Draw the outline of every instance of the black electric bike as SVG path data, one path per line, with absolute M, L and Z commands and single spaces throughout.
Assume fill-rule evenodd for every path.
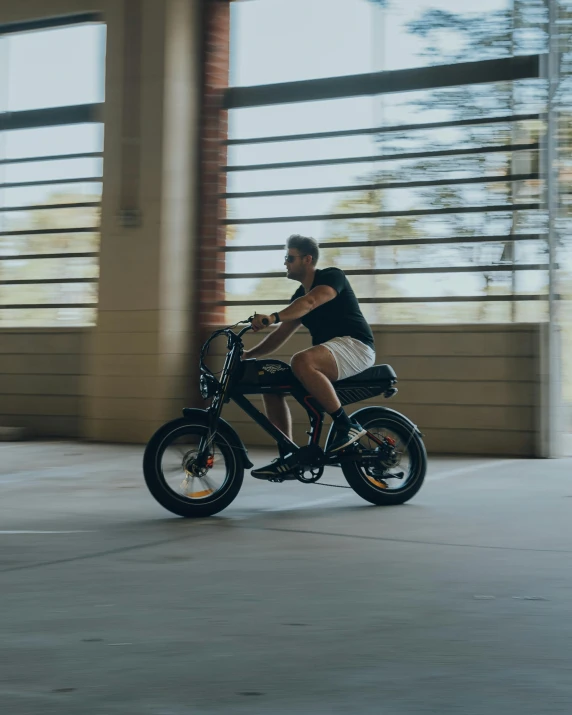
M 350 487 L 362 498 L 375 505 L 395 505 L 409 501 L 419 490 L 426 474 L 427 456 L 420 431 L 407 417 L 392 409 L 376 406 L 362 408 L 351 415 L 368 432 L 356 444 L 332 454 L 327 451 L 335 432 L 331 426 L 324 449 L 319 446 L 325 411 L 295 377 L 289 365 L 277 359 L 241 360 L 243 346 L 242 337 L 251 327 L 249 318 L 232 326 L 216 330 L 202 347 L 200 358 L 200 391 L 203 398 L 212 401 L 208 409 L 185 408 L 182 417 L 166 423 L 152 436 L 145 450 L 143 467 L 146 484 L 156 500 L 169 511 L 183 517 L 206 517 L 220 512 L 234 500 L 243 484 L 244 469 L 253 467 L 244 444 L 232 426 L 220 416 L 224 405 L 231 399 L 275 440 L 290 471 L 272 481 L 296 479 L 304 483 L 315 483 L 321 478 L 326 466 L 340 466 Z M 303 406 L 309 417 L 310 427 L 308 444 L 299 447 L 269 421 L 245 396 L 269 393 L 290 395 Z M 397 392 L 395 371 L 388 365 L 376 365 L 353 377 L 335 382 L 334 387 L 343 406 L 378 395 L 390 398 Z M 212 340 L 223 335 L 227 338 L 227 354 L 219 377 L 204 364 Z M 244 323 L 249 323 L 237 333 L 232 329 Z

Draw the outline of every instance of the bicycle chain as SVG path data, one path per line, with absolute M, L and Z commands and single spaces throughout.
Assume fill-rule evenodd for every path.
M 329 487 L 338 488 L 351 489 L 351 487 L 346 485 L 338 485 L 328 484 L 320 482 L 309 482 L 309 484 L 313 484 L 315 485 Z

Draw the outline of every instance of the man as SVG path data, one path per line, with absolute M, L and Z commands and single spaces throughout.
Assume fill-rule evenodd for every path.
M 332 417 L 336 431 L 330 452 L 336 452 L 353 443 L 367 433 L 357 422 L 350 421 L 342 406 L 331 383 L 357 374 L 374 365 L 375 357 L 373 334 L 361 311 L 356 297 L 343 271 L 336 268 L 316 269 L 319 256 L 318 243 L 312 238 L 294 235 L 287 240 L 285 262 L 288 278 L 302 283 L 291 298 L 289 306 L 270 315 L 255 315 L 252 325 L 254 332 L 263 329 L 265 322 L 279 325 L 256 346 L 243 354 L 243 359 L 258 358 L 274 352 L 302 325 L 309 329 L 313 346 L 292 356 L 291 367 L 296 377 Z M 263 395 L 267 418 L 292 440 L 292 420 L 285 397 L 281 395 Z M 251 472 L 253 476 L 265 479 L 284 475 L 282 459 L 279 458 L 269 465 Z

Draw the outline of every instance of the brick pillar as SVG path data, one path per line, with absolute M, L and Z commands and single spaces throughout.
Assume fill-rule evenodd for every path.
M 227 163 L 227 149 L 223 142 L 228 136 L 228 113 L 222 108 L 223 94 L 229 82 L 230 29 L 230 0 L 205 0 L 203 20 L 203 68 L 199 191 L 200 199 L 200 213 L 198 239 L 197 244 L 196 278 L 198 314 L 200 318 L 200 335 L 204 334 L 208 325 L 224 322 L 224 306 L 215 305 L 224 295 L 224 281 L 218 276 L 225 268 L 225 254 L 219 250 L 226 241 L 226 227 L 218 220 L 226 215 L 226 202 L 218 196 L 226 191 L 226 174 L 219 169 Z

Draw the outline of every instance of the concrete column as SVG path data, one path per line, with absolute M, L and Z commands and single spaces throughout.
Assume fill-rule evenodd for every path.
M 108 23 L 108 43 L 106 91 L 106 126 L 100 274 L 99 319 L 88 350 L 83 433 L 90 440 L 145 442 L 160 423 L 179 414 L 190 393 L 188 379 L 195 323 L 192 295 L 194 291 L 199 137 L 201 4 L 195 0 L 125 0 L 113 6 L 114 19 Z

